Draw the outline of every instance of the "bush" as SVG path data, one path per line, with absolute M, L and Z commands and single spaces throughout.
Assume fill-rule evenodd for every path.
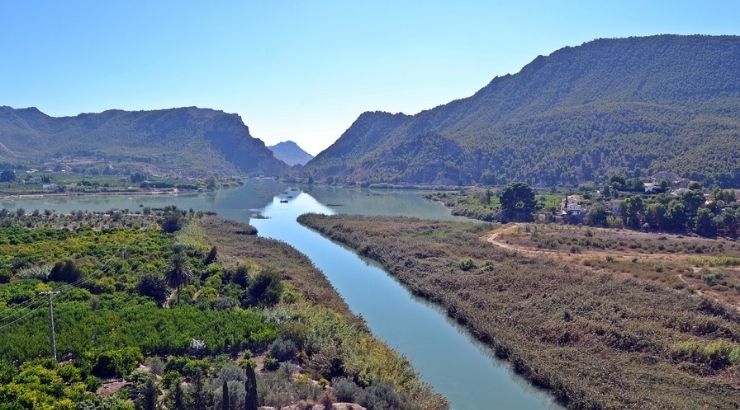
M 91 375 L 86 378 L 84 382 L 88 391 L 94 392 L 99 388 L 102 386 L 102 382 L 99 378 L 92 375 Z
M 164 278 L 156 274 L 146 274 L 140 278 L 137 286 L 137 290 L 141 295 L 150 297 L 156 301 L 160 307 L 166 301 L 170 293 L 170 290 Z
M 472 259 L 467 257 L 462 259 L 461 259 L 458 264 L 459 268 L 464 271 L 468 271 L 476 267 Z
M 239 265 L 232 274 L 231 277 L 232 282 L 240 286 L 241 288 L 246 289 L 249 285 L 249 277 L 248 270 L 244 265 Z
M 128 347 L 123 349 L 107 351 L 99 354 L 97 358 L 96 363 L 92 370 L 93 374 L 102 378 L 119 377 L 124 377 L 131 373 L 139 362 L 143 361 L 143 356 L 140 350 L 134 347 Z
M 701 280 L 709 286 L 713 286 L 723 279 L 724 275 L 722 272 L 718 271 L 714 271 L 709 273 L 701 275 Z
M 332 383 L 334 393 L 339 402 L 354 402 L 360 398 L 363 392 L 362 388 L 352 381 L 346 378 L 335 378 Z
M 72 260 L 66 260 L 62 262 L 57 262 L 52 269 L 49 275 L 49 281 L 57 281 L 70 283 L 74 283 L 78 281 L 82 275 L 81 271 L 78 268 Z
M 298 350 L 294 342 L 290 340 L 286 340 L 281 338 L 276 340 L 270 345 L 269 352 L 270 355 L 280 361 L 288 361 L 294 358 L 297 354 Z
M 163 219 L 161 223 L 162 230 L 167 233 L 173 233 L 180 230 L 183 226 L 185 222 L 185 219 L 182 213 L 174 207 L 168 207 L 165 212 Z
M 279 364 L 278 360 L 274 358 L 269 355 L 265 355 L 264 360 L 264 368 L 269 371 L 274 371 L 278 369 L 279 368 Z
M 365 389 L 364 393 L 364 397 L 360 398 L 360 404 L 370 410 L 400 409 L 405 407 L 402 399 L 387 382 L 381 382 L 376 384 L 372 385 Z
M 255 278 L 249 289 L 249 304 L 258 304 L 268 306 L 279 302 L 282 291 L 282 285 L 281 280 L 276 272 L 260 272 Z

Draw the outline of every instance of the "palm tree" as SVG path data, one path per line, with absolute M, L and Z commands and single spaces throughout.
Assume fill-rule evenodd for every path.
M 179 304 L 180 298 L 180 290 L 183 285 L 188 283 L 191 277 L 191 274 L 186 260 L 182 254 L 178 252 L 174 256 L 172 260 L 172 268 L 167 272 L 166 277 L 167 282 L 170 287 L 176 290 L 177 294 L 177 301 Z

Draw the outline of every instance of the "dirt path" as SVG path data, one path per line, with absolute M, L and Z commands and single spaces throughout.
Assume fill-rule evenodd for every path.
M 572 253 L 568 251 L 545 249 L 538 249 L 525 245 L 508 243 L 501 237 L 508 234 L 516 235 L 524 228 L 524 224 L 515 223 L 497 228 L 484 237 L 486 242 L 505 250 L 532 256 L 544 256 L 566 262 L 575 263 L 596 273 L 608 272 L 625 278 L 636 279 L 632 275 L 622 272 L 587 266 L 581 263 L 586 257 L 610 257 L 623 258 L 636 257 L 648 261 L 663 262 L 669 259 L 684 258 L 688 256 L 668 253 L 635 253 L 613 250 L 582 250 L 577 253 Z M 683 274 L 677 274 L 676 277 L 699 297 L 705 296 L 717 301 L 728 303 L 740 311 L 740 305 L 728 301 L 715 291 L 699 289 L 696 284 L 686 279 Z M 700 272 L 702 267 L 690 266 L 694 273 Z

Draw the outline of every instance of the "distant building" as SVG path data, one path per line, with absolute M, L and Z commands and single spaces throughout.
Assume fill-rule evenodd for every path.
M 660 185 L 654 182 L 648 182 L 644 184 L 644 192 L 647 193 L 653 193 L 661 189 Z
M 42 185 L 42 189 L 46 192 L 55 192 L 59 190 L 59 185 L 52 183 L 48 184 L 44 184 Z
M 561 212 L 559 213 L 563 216 L 579 218 L 583 216 L 587 211 L 587 207 L 584 203 L 584 198 L 580 195 L 569 195 L 561 201 L 560 208 Z

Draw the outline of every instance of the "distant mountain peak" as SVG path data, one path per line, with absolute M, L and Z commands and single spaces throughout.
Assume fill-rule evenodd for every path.
M 290 166 L 299 165 L 305 165 L 314 157 L 301 148 L 298 144 L 291 140 L 287 140 L 268 147 L 273 153 L 275 157 Z

